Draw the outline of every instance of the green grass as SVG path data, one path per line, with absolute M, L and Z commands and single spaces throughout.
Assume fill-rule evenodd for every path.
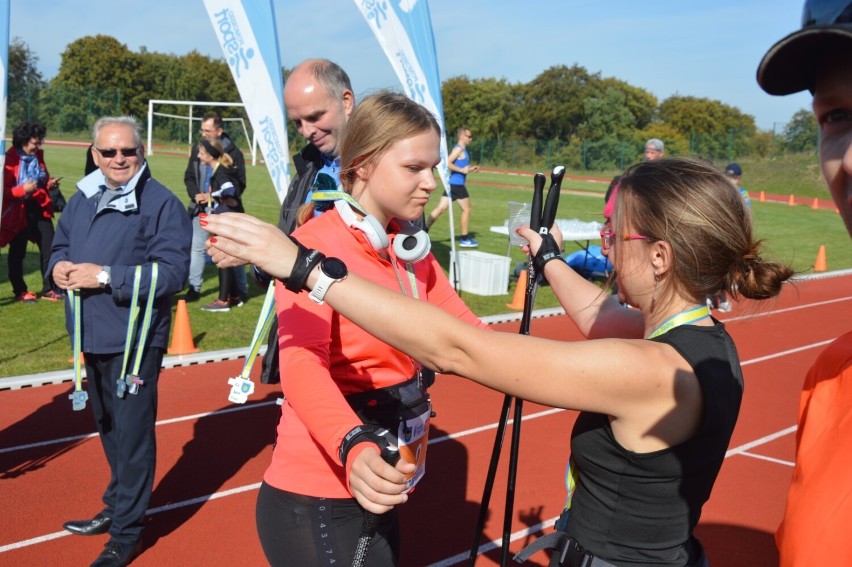
M 816 156 L 794 156 L 786 159 L 762 163 L 743 162 L 744 184 L 751 191 L 757 236 L 767 241 L 764 256 L 790 263 L 797 271 L 805 272 L 811 269 L 820 245 L 826 245 L 828 270 L 852 268 L 852 247 L 839 215 L 835 211 L 757 201 L 758 191 L 828 199 L 828 193 L 820 179 Z M 65 326 L 63 304 L 44 302 L 24 305 L 13 301 L 6 260 L 1 259 L 0 268 L 0 377 L 4 377 L 69 368 L 70 348 Z M 531 176 L 527 173 L 481 172 L 468 178 L 472 204 L 472 232 L 480 244 L 479 251 L 502 255 L 508 250 L 506 237 L 489 231 L 490 226 L 504 224 L 510 200 L 529 202 L 531 195 Z M 190 321 L 196 346 L 205 351 L 247 346 L 251 340 L 264 293 L 249 280 L 250 301 L 243 307 L 224 314 L 202 312 L 199 306 L 216 298 L 218 287 L 216 266 L 207 265 L 201 302 L 189 304 Z M 563 185 L 558 217 L 599 220 L 607 183 L 568 178 Z M 266 168 L 260 163 L 247 168 L 248 188 L 245 194 L 246 211 L 264 220 L 277 222 L 278 204 Z M 70 199 L 77 181 L 82 176 L 85 159 L 85 147 L 48 146 L 44 149 L 51 176 L 64 176 L 63 190 Z M 182 181 L 188 155 L 178 150 L 151 156 L 149 162 L 154 176 L 173 190 L 183 202 L 188 202 Z M 485 297 L 463 292 L 463 298 L 475 313 L 481 316 L 507 312 L 514 293 L 514 281 L 505 295 Z M 446 213 L 436 223 L 430 232 L 436 257 L 446 268 L 449 257 L 449 222 Z M 37 247 L 30 245 L 25 264 L 26 281 L 32 291 L 40 290 Z M 557 302 L 547 286 L 538 291 L 536 308 L 556 306 Z M 512 266 L 526 259 L 517 248 L 510 252 Z M 435 193 L 427 209 L 432 210 L 441 195 Z M 601 179 L 608 180 L 612 174 L 600 174 Z M 456 207 L 455 225 L 458 232 L 458 211 Z

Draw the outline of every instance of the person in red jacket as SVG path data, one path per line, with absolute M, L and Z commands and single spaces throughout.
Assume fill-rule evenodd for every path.
M 42 299 L 59 302 L 64 296 L 52 289 L 46 271 L 54 234 L 53 216 L 54 210 L 49 191 L 55 187 L 58 180 L 50 177 L 44 161 L 42 146 L 46 130 L 42 124 L 24 122 L 13 130 L 12 147 L 6 152 L 3 183 L 3 210 L 0 225 L 0 247 L 9 244 L 8 261 L 8 274 L 16 300 L 25 303 L 34 303 L 38 297 L 28 289 L 23 273 L 23 265 L 27 250 L 28 241 L 34 242 L 39 248 L 42 279 Z
M 279 283 L 276 289 L 282 391 L 285 395 L 271 464 L 265 472 L 257 503 L 257 527 L 262 546 L 270 565 L 352 565 L 366 510 L 378 515 L 377 530 L 369 548 L 368 565 L 397 565 L 399 554 L 399 529 L 395 505 L 399 491 L 410 489 L 424 473 L 431 406 L 420 362 L 368 334 L 324 303 L 322 293 L 294 295 Z M 302 242 L 321 251 L 314 258 L 324 270 L 333 271 L 332 255 L 346 260 L 350 270 L 395 293 L 416 298 L 479 328 L 487 328 L 458 297 L 431 251 L 427 234 L 410 222 L 419 218 L 437 185 L 434 171 L 440 161 L 440 129 L 431 112 L 402 94 L 384 93 L 367 97 L 352 113 L 341 147 L 340 191 L 319 172 L 315 184 L 320 188 L 298 214 L 301 225 L 293 232 Z M 402 457 L 395 467 L 383 461 L 375 444 L 377 428 L 385 430 Z M 203 226 L 214 220 L 224 215 L 208 215 Z

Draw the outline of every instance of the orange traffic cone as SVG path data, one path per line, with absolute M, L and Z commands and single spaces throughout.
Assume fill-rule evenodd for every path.
M 814 198 L 811 208 L 815 210 L 818 210 L 820 207 L 818 198 Z
M 759 201 L 761 202 L 765 202 L 765 195 L 764 191 L 760 191 L 759 197 Z
M 508 308 L 518 310 L 524 309 L 526 289 L 528 280 L 528 272 L 526 269 L 522 269 L 519 274 L 517 285 L 514 294 L 512 302 L 506 305 Z
M 180 355 L 199 352 L 199 349 L 195 347 L 191 329 L 187 307 L 185 299 L 180 299 L 177 304 L 174 327 L 172 335 L 172 340 L 166 353 Z
M 792 193 L 789 197 L 789 201 L 788 202 L 789 206 L 793 206 L 795 205 L 795 201 L 794 196 Z
M 813 270 L 816 272 L 825 272 L 827 268 L 826 263 L 826 257 L 825 246 L 821 245 L 818 251 Z

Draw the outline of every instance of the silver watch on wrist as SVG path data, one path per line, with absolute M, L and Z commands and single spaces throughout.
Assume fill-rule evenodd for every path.
M 109 266 L 102 266 L 101 271 L 96 275 L 96 279 L 99 286 L 102 289 L 111 284 L 111 270 Z
M 327 257 L 319 263 L 320 273 L 319 277 L 310 294 L 309 295 L 310 299 L 319 304 L 323 304 L 325 295 L 330 287 L 335 283 L 344 280 L 348 274 L 347 266 L 339 259 L 331 257 Z

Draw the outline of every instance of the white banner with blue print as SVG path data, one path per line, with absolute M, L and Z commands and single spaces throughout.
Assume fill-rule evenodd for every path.
M 2 171 L 5 163 L 5 140 L 6 122 L 7 102 L 8 58 L 9 37 L 10 31 L 9 25 L 10 15 L 10 0 L 0 0 L 0 171 Z M 2 210 L 3 197 L 0 191 L 0 210 Z
M 283 83 L 273 5 L 271 1 L 203 0 L 212 24 L 236 83 L 238 90 L 261 149 L 279 201 L 283 202 L 289 185 L 290 173 L 286 124 L 283 103 Z
M 437 119 L 442 131 L 440 152 L 442 160 L 438 170 L 446 191 L 449 191 L 449 171 L 447 163 L 447 150 L 441 91 L 441 84 L 429 9 L 426 0 L 402 0 L 390 2 L 383 0 L 354 0 L 377 38 L 405 90 L 408 97 L 429 109 Z

